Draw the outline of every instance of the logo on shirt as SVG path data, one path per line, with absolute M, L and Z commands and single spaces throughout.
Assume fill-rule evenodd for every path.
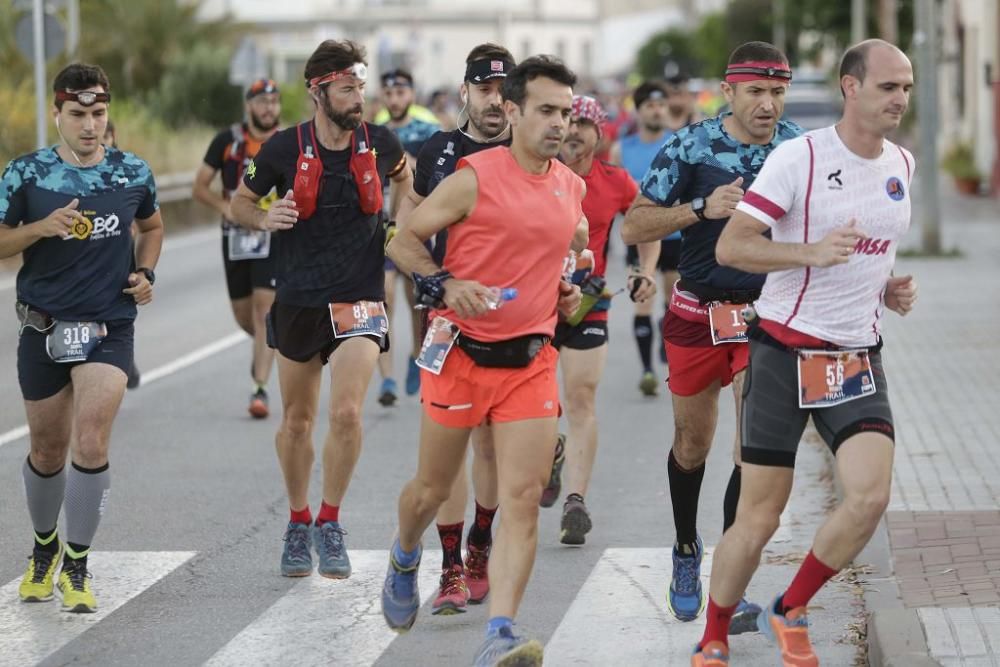
M 94 226 L 92 221 L 84 216 L 82 220 L 78 219 L 73 225 L 70 232 L 71 236 L 64 237 L 64 239 L 75 238 L 79 240 L 86 240 L 90 235 Z
M 891 240 L 886 240 L 874 238 L 866 238 L 858 241 L 854 250 L 855 254 L 863 254 L 871 256 L 876 255 L 882 256 L 886 254 L 891 244 Z
M 886 190 L 888 195 L 893 201 L 901 201 L 905 196 L 904 186 L 899 178 L 894 176 L 889 178 L 886 184 Z
M 256 164 L 252 159 L 247 166 L 245 172 L 247 177 L 251 180 L 255 178 L 256 170 Z
M 843 189 L 843 183 L 840 177 L 843 169 L 838 169 L 838 170 L 829 174 L 827 178 L 828 182 L 828 189 L 839 190 Z M 834 186 L 833 182 L 837 183 Z
M 454 147 L 454 142 L 449 141 L 446 147 L 443 151 L 443 155 L 448 155 L 455 156 Z
M 84 219 L 76 221 L 65 239 L 74 238 L 81 240 L 100 240 L 121 235 L 121 225 L 119 217 L 114 213 L 103 216 L 97 216 L 96 211 L 86 210 L 81 211 Z

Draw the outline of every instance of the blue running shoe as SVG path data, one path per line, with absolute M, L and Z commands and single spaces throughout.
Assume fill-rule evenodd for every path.
M 351 573 L 351 565 L 344 541 L 345 530 L 336 522 L 329 521 L 313 527 L 313 544 L 319 557 L 318 572 L 323 577 L 335 579 L 344 579 L 349 577 Z
M 417 575 L 420 561 L 419 553 L 415 564 L 410 567 L 403 567 L 397 563 L 394 554 L 398 542 L 394 542 L 389 555 L 389 565 L 381 596 L 383 616 L 389 628 L 400 633 L 408 631 L 415 622 L 420 604 Z M 422 548 L 418 547 L 418 552 L 422 552 Z
M 406 394 L 410 396 L 416 395 L 419 392 L 421 379 L 420 372 L 420 368 L 417 366 L 415 358 L 409 357 L 405 386 Z
M 496 632 L 489 634 L 477 652 L 474 663 L 474 667 L 540 667 L 543 663 L 543 645 L 538 641 L 515 636 L 510 626 L 503 626 Z
M 310 528 L 309 524 L 289 522 L 284 538 L 285 543 L 281 560 L 281 575 L 289 577 L 298 577 L 307 576 L 312 573 L 311 539 Z
M 686 622 L 695 620 L 703 611 L 705 607 L 705 597 L 700 579 L 700 569 L 704 552 L 702 540 L 697 537 L 695 553 L 689 555 L 681 554 L 675 544 L 673 551 L 673 574 L 667 598 L 668 610 L 678 619 Z
M 385 378 L 382 383 L 378 400 L 380 404 L 386 407 L 392 406 L 396 403 L 398 393 L 396 381 L 392 378 Z
M 758 631 L 757 618 L 762 611 L 760 606 L 747 600 L 743 597 L 739 602 L 736 610 L 731 618 L 729 629 L 729 635 L 735 635 Z

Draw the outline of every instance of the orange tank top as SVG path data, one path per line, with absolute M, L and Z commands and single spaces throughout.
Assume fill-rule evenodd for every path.
M 566 166 L 553 159 L 546 174 L 538 175 L 527 172 L 517 163 L 508 147 L 496 147 L 460 159 L 456 169 L 471 168 L 476 172 L 478 195 L 473 211 L 466 219 L 449 228 L 444 268 L 457 279 L 477 281 L 487 287 L 517 288 L 518 296 L 480 318 L 461 319 L 449 308 L 440 313 L 456 324 L 466 336 L 485 342 L 494 342 L 531 334 L 553 335 L 557 319 L 558 285 L 561 277 L 563 261 L 569 250 L 575 230 L 582 216 L 583 181 Z

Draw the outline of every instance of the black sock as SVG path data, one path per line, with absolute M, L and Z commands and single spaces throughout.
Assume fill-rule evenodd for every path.
M 697 537 L 696 525 L 699 494 L 706 466 L 702 464 L 693 470 L 685 470 L 679 466 L 671 449 L 668 459 L 668 477 L 676 534 L 676 542 L 682 553 L 693 553 Z M 683 547 L 690 547 L 689 551 Z
M 51 530 L 43 532 L 36 532 L 33 544 L 33 551 L 43 553 L 56 554 L 59 549 L 59 539 L 51 539 L 58 529 L 54 526 Z
M 739 499 L 741 484 L 741 467 L 735 464 L 724 497 L 724 523 L 723 532 L 727 531 L 734 523 Z
M 573 500 L 577 500 L 582 503 L 584 502 L 583 496 L 577 493 L 570 493 L 566 498 L 566 502 Z
M 461 548 L 464 522 L 460 522 L 455 524 L 445 525 L 438 524 L 437 526 L 442 546 L 442 569 L 446 570 L 455 565 L 461 566 L 463 562 Z
M 66 552 L 64 556 L 63 566 L 65 567 L 74 563 L 80 563 L 86 566 L 87 562 L 87 557 L 89 553 L 90 545 L 82 545 L 70 542 L 66 542 Z M 70 553 L 76 553 L 79 557 L 74 558 Z
M 649 316 L 635 316 L 633 328 L 644 372 L 652 372 L 652 349 L 653 337 L 652 318 Z
M 485 508 L 476 501 L 475 506 L 475 518 L 470 528 L 467 539 L 469 544 L 481 549 L 489 547 L 492 543 L 492 524 L 498 508 Z

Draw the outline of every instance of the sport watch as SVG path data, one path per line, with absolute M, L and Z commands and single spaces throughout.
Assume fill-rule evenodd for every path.
M 693 198 L 691 205 L 693 211 L 700 221 L 705 221 L 706 219 L 705 212 L 706 202 L 703 197 Z
M 155 282 L 155 274 L 153 270 L 145 267 L 139 267 L 134 271 L 137 273 L 143 273 L 150 285 L 153 285 Z

